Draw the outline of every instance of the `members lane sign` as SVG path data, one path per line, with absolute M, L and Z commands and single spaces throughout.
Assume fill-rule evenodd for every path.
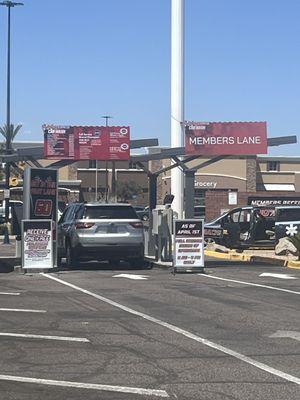
M 129 160 L 130 156 L 130 128 L 127 126 L 113 126 L 109 127 L 97 126 L 65 126 L 43 125 L 44 137 L 44 154 L 47 159 L 63 160 L 67 159 L 76 160 Z
M 182 271 L 202 271 L 204 267 L 204 242 L 203 231 L 204 221 L 199 219 L 195 220 L 174 220 L 174 245 L 173 266 L 175 272 Z
M 191 155 L 203 154 L 208 155 L 240 155 L 245 154 L 250 155 L 267 153 L 267 131 L 266 122 L 187 122 L 185 130 L 185 153 Z

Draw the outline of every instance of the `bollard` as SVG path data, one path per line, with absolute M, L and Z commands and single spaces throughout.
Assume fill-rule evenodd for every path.
M 15 254 L 16 258 L 21 258 L 21 246 L 22 248 L 21 236 L 17 235 L 19 236 L 16 236 L 16 243 Z
M 7 223 L 5 223 L 4 228 L 4 233 L 3 244 L 10 244 L 9 233 Z

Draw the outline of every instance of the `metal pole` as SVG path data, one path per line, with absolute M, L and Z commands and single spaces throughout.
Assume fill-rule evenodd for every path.
M 105 192 L 105 201 L 107 204 L 108 200 L 108 161 L 106 161 L 105 168 L 105 187 L 106 185 Z M 108 123 L 109 119 L 113 118 L 114 117 L 107 115 L 102 116 L 105 120 L 106 127 L 108 127 Z
M 197 171 L 193 170 L 195 169 L 185 170 L 185 218 L 189 219 L 193 219 L 194 217 L 194 206 L 195 188 L 194 190 L 195 182 L 195 172 Z
M 1 1 L 0 5 L 7 7 L 8 11 L 8 24 L 7 47 L 7 103 L 6 126 L 7 132 L 6 143 L 6 154 L 10 154 L 11 150 L 11 135 L 10 128 L 11 130 L 10 111 L 10 55 L 11 33 L 11 7 L 19 5 L 23 5 L 23 3 L 19 3 L 7 0 L 8 1 Z M 8 190 L 10 186 L 10 163 L 6 161 L 5 172 L 5 186 Z M 9 220 L 9 199 L 7 199 L 5 203 L 5 215 L 6 227 Z M 9 244 L 9 237 L 7 229 L 6 230 L 4 241 L 5 244 Z
M 98 200 L 98 160 L 95 160 L 95 166 L 96 170 L 95 177 L 95 202 L 99 201 Z
M 9 140 L 10 134 L 10 30 L 11 32 L 10 25 L 11 8 L 12 7 L 8 6 L 8 23 L 7 46 L 7 104 L 6 127 L 6 154 L 9 154 L 11 145 Z M 8 231 L 9 213 L 9 198 L 7 198 L 5 202 L 5 219 L 6 225 L 4 241 L 5 245 L 10 243 Z M 10 185 L 10 163 L 6 161 L 5 171 L 6 179 L 5 186 L 9 191 Z
M 172 24 L 171 35 L 172 41 L 171 46 L 172 50 L 171 55 L 171 147 L 183 147 L 184 129 L 184 0 L 172 0 Z M 184 182 L 182 171 L 178 168 L 174 168 L 171 173 L 171 191 L 174 196 L 172 207 L 178 214 L 178 218 L 182 218 L 183 214 L 183 204 Z

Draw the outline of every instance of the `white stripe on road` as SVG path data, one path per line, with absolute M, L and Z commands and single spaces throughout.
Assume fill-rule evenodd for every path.
M 293 339 L 299 341 L 300 341 L 300 332 L 296 331 L 290 331 L 278 330 L 273 334 L 268 337 L 273 338 L 288 338 Z
M 286 380 L 300 385 L 300 378 L 294 376 L 283 372 L 253 359 L 240 353 L 220 345 L 194 334 L 180 328 L 176 326 L 160 320 L 143 313 L 130 308 L 104 297 L 55 277 L 45 273 L 40 273 L 44 276 L 88 295 L 129 313 L 142 318 L 180 334 L 190 339 L 194 340 L 211 348 L 213 348 L 231 356 L 255 367 Z
M 242 281 L 224 278 L 219 277 L 211 275 L 203 274 L 198 274 L 199 276 L 219 280 L 232 282 L 246 285 L 260 287 L 278 291 L 281 291 L 289 293 L 298 294 L 299 296 L 300 292 L 296 291 L 292 291 L 292 290 L 275 287 L 270 286 L 266 285 L 258 284 L 255 283 Z
M 162 397 L 169 397 L 166 391 L 162 390 L 158 390 L 150 389 L 129 387 L 95 384 L 84 383 L 68 381 L 49 380 L 45 379 L 32 378 L 16 376 L 4 375 L 0 375 L 0 380 L 18 382 L 27 383 L 31 383 L 45 385 L 67 387 L 82 389 L 92 389 L 102 391 L 128 393 L 142 395 Z
M 46 310 L 42 310 L 26 309 L 21 309 L 5 308 L 0 308 L 0 311 L 15 312 L 20 312 L 37 313 L 45 313 L 47 312 Z
M 40 335 L 30 334 L 26 334 L 10 333 L 0 332 L 0 336 L 5 337 L 14 337 L 36 339 L 55 340 L 65 341 L 80 342 L 90 342 L 88 339 L 84 338 L 72 337 L 56 336 Z
M 0 292 L 0 295 L 8 295 L 17 296 L 21 294 L 17 292 L 16 292 Z

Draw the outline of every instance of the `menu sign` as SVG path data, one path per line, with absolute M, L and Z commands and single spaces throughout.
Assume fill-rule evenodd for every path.
M 22 220 L 22 268 L 27 269 L 48 269 L 53 268 L 53 251 L 52 228 L 52 220 Z
M 175 271 L 186 271 L 203 270 L 204 266 L 204 238 L 203 231 L 204 221 L 199 219 L 195 220 L 174 220 L 174 248 L 173 265 Z
M 187 122 L 185 132 L 185 153 L 193 155 L 203 154 L 208 155 L 239 155 L 246 154 L 250 155 L 263 154 L 267 154 L 267 129 L 266 122 Z
M 128 160 L 130 157 L 130 128 L 122 126 L 111 126 L 107 127 L 99 126 L 63 126 L 43 125 L 44 135 L 44 148 L 45 158 L 52 159 L 97 160 Z

